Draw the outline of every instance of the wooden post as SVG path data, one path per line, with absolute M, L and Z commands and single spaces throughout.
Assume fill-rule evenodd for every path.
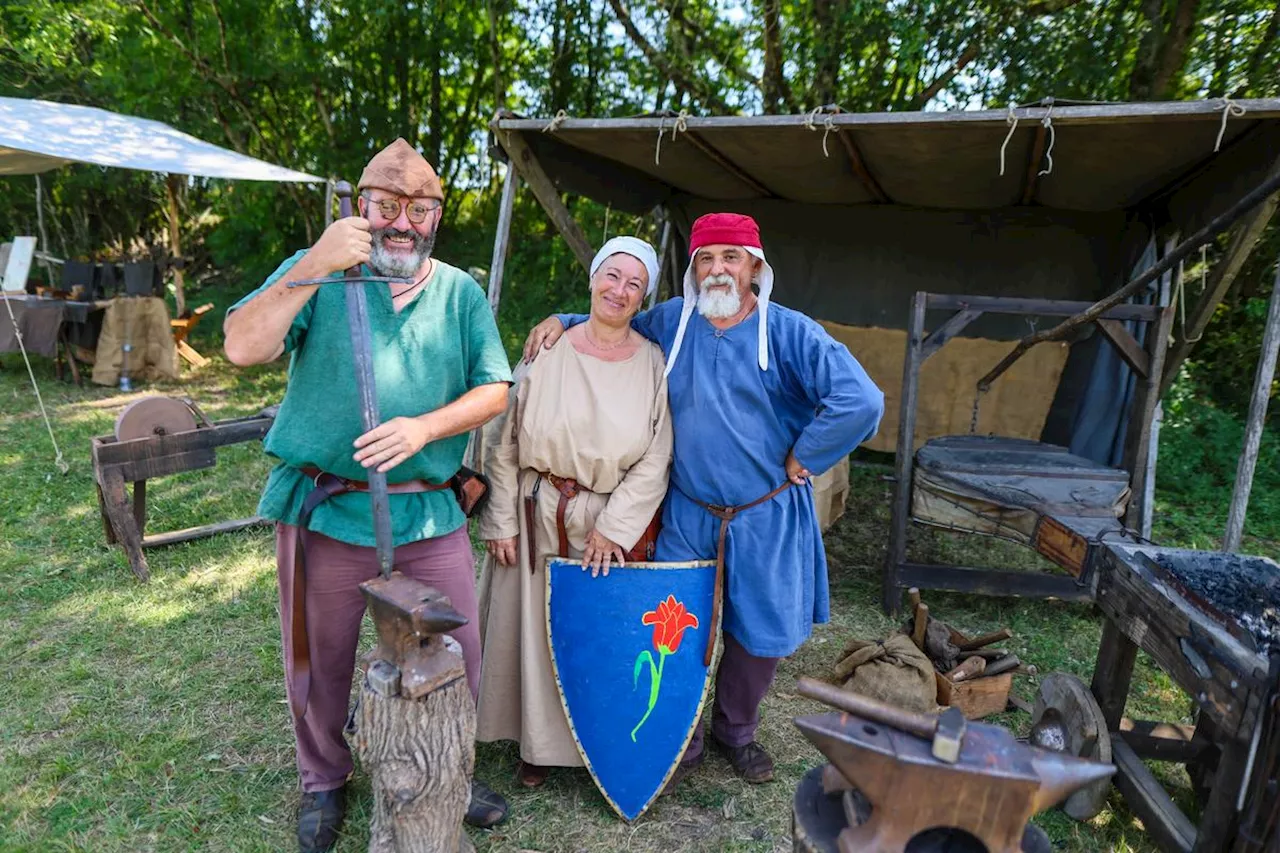
M 334 221 L 333 212 L 333 206 L 335 183 L 334 179 L 327 179 L 325 185 L 323 226 L 326 230 L 330 224 Z
M 1280 349 L 1280 265 L 1278 265 L 1275 284 L 1272 292 L 1246 425 L 1243 448 L 1239 460 L 1222 550 L 1229 552 L 1239 551 L 1242 540 L 1245 518 L 1253 480 L 1278 353 Z
M 909 324 L 903 375 L 897 448 L 895 496 L 892 508 L 890 538 L 882 584 L 882 606 L 886 613 L 896 613 L 900 603 L 900 592 L 898 582 L 898 570 L 905 561 L 907 529 L 909 519 L 914 455 L 914 433 L 919 372 L 923 359 L 924 324 L 928 294 L 922 291 L 914 293 Z
M 660 206 L 655 212 L 660 218 L 662 227 L 658 252 L 659 265 L 658 282 L 654 283 L 653 289 L 647 299 L 646 307 L 651 308 L 656 304 L 662 284 L 662 278 L 668 267 L 668 256 L 671 252 L 672 238 L 672 226 L 670 217 Z
M 1155 410 L 1160 398 L 1159 385 L 1166 353 L 1169 331 L 1172 324 L 1174 308 L 1157 292 L 1157 301 L 1162 307 L 1157 319 L 1147 325 L 1145 344 L 1147 359 L 1147 371 L 1145 376 L 1135 370 L 1135 390 L 1131 403 L 1122 466 L 1131 476 L 1132 495 L 1127 509 L 1125 524 L 1131 529 L 1140 530 L 1150 492 L 1147 487 L 1148 476 L 1155 470 L 1148 470 L 1148 459 L 1152 439 Z M 1174 241 L 1170 240 L 1166 248 L 1166 257 Z
M 1235 232 L 1225 253 L 1208 278 L 1204 291 L 1188 314 L 1186 328 L 1179 329 L 1177 339 L 1169 353 L 1161 382 L 1161 396 L 1167 391 L 1194 345 L 1199 340 L 1212 317 L 1217 306 L 1225 296 L 1272 217 L 1280 200 L 1280 193 L 1267 199 L 1246 217 Z M 1280 158 L 1272 166 L 1270 174 L 1280 174 Z
M 457 853 L 475 850 L 461 824 L 470 799 L 470 783 L 474 771 L 475 705 L 464 676 L 414 701 L 399 695 L 384 695 L 371 687 L 367 676 L 362 682 L 354 740 L 355 752 L 370 778 L 374 802 L 370 822 L 369 853 Z
M 177 265 L 172 266 L 175 290 L 175 308 L 177 316 L 181 318 L 185 312 L 184 273 L 180 235 L 180 213 L 178 203 L 178 193 L 181 176 L 169 173 L 166 177 L 168 208 L 169 247 L 171 258 L 177 261 Z
M 537 199 L 549 216 L 583 268 L 589 272 L 594 253 L 585 235 L 561 200 L 557 189 L 520 133 L 512 131 L 501 131 L 499 136 L 502 146 L 509 156 L 510 162 L 529 186 Z
M 488 297 L 495 319 L 498 314 L 503 276 L 508 248 L 515 196 L 519 179 L 513 166 L 508 164 L 504 180 L 499 209 L 499 213 L 489 278 Z

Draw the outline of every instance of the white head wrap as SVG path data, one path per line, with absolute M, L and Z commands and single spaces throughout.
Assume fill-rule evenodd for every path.
M 645 267 L 648 273 L 647 297 L 657 287 L 659 276 L 659 265 L 655 250 L 648 242 L 632 236 L 618 236 L 607 241 L 595 255 L 590 268 L 590 278 L 594 276 L 606 259 L 615 254 L 627 254 L 639 260 Z

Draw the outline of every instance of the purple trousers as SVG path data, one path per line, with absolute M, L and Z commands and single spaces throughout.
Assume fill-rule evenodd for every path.
M 343 730 L 348 713 L 358 639 L 365 603 L 359 584 L 378 575 L 375 548 L 348 544 L 308 530 L 304 535 L 307 585 L 306 611 L 312 678 L 307 710 L 302 720 L 293 717 L 297 762 L 303 791 L 326 791 L 342 786 L 354 767 Z M 451 633 L 462 647 L 468 681 L 474 698 L 479 691 L 480 647 L 474 561 L 466 525 L 449 534 L 400 546 L 395 550 L 395 567 L 400 572 L 439 590 L 469 623 Z M 295 525 L 276 524 L 276 551 L 287 692 L 292 696 L 291 619 L 295 545 L 299 530 Z
M 754 740 L 759 721 L 759 706 L 773 681 L 779 659 L 752 656 L 739 642 L 726 632 L 723 636 L 724 649 L 720 659 L 716 675 L 711 727 L 713 738 L 728 746 L 735 747 L 746 745 Z M 701 758 L 704 747 L 703 727 L 700 723 L 696 728 L 681 763 L 696 761 Z

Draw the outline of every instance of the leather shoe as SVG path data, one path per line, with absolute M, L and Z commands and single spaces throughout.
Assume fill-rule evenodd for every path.
M 705 753 L 700 753 L 695 759 L 689 760 L 682 760 L 676 767 L 670 778 L 663 789 L 663 794 L 670 794 L 680 783 L 704 762 Z
M 504 798 L 485 784 L 477 780 L 473 780 L 471 784 L 471 798 L 464 819 L 467 824 L 479 828 L 490 828 L 502 822 L 507 817 L 508 805 Z
M 529 788 L 536 788 L 544 784 L 549 774 L 549 767 L 532 764 L 521 760 L 518 765 L 516 774 L 518 779 L 523 786 Z
M 297 835 L 301 853 L 321 853 L 332 850 L 335 845 L 344 819 L 346 807 L 346 796 L 345 785 L 332 790 L 317 792 L 304 792 L 299 805 Z
M 725 744 L 712 735 L 711 740 L 714 747 L 728 758 L 729 762 L 737 774 L 749 783 L 762 783 L 772 781 L 774 777 L 774 764 L 772 759 L 762 746 L 754 740 L 746 744 L 736 747 Z

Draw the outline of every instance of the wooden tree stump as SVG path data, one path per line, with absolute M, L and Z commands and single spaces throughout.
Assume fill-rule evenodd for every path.
M 475 849 L 462 826 L 470 798 L 470 785 L 474 769 L 475 705 L 465 677 L 458 678 L 414 701 L 399 695 L 384 695 L 371 687 L 368 676 L 362 682 L 354 748 L 371 781 L 375 801 L 370 824 L 369 853 L 469 853 Z M 462 660 L 458 658 L 458 672 L 462 672 Z

